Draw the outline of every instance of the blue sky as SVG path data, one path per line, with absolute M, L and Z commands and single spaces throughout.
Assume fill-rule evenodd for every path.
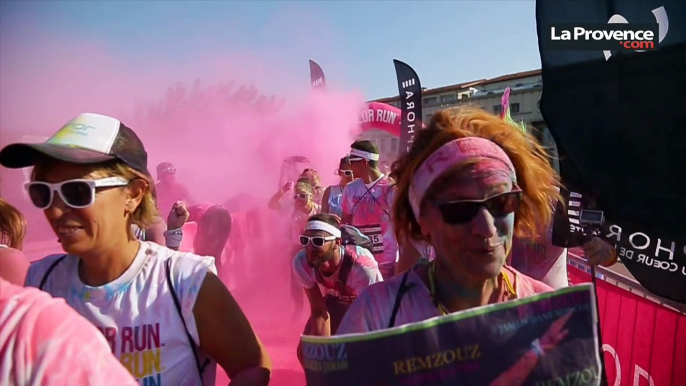
M 293 70 L 294 79 L 302 78 L 303 87 L 309 87 L 308 59 L 315 59 L 323 68 L 329 83 L 343 88 L 362 90 L 368 99 L 397 95 L 392 58 L 401 59 L 414 67 L 425 87 L 433 88 L 455 83 L 540 68 L 536 36 L 534 1 L 380 1 L 144 1 L 4 1 L 0 3 L 0 34 L 18 39 L 10 34 L 29 19 L 45 33 L 71 39 L 95 39 L 117 55 L 133 60 L 164 59 L 180 63 L 208 53 L 242 53 L 279 60 Z

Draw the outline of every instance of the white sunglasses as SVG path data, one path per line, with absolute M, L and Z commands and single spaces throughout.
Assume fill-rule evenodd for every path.
M 305 235 L 301 235 L 299 238 L 300 244 L 303 246 L 307 246 L 311 242 L 313 246 L 318 247 L 322 247 L 326 242 L 335 240 L 338 238 L 334 236 L 329 236 L 325 237 L 321 236 L 316 236 L 310 237 Z
M 51 206 L 54 196 L 54 192 L 57 192 L 63 202 L 68 206 L 75 209 L 85 208 L 94 204 L 96 188 L 127 186 L 129 181 L 121 177 L 109 177 L 100 179 L 77 179 L 69 180 L 58 183 L 49 183 L 40 181 L 26 182 L 25 187 L 34 206 L 40 209 L 46 209 Z

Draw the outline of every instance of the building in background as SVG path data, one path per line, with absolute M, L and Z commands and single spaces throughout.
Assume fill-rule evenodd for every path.
M 554 142 L 547 128 L 539 109 L 542 90 L 542 82 L 541 69 L 505 75 L 490 79 L 483 79 L 432 89 L 424 89 L 422 94 L 423 100 L 422 113 L 423 121 L 428 123 L 432 116 L 438 111 L 467 104 L 479 107 L 494 114 L 501 114 L 501 98 L 507 86 L 511 89 L 510 98 L 511 117 L 516 121 L 522 121 L 534 129 L 533 133 L 549 151 L 555 168 L 559 170 Z M 398 150 L 398 138 L 390 133 L 379 130 L 370 130 L 361 134 L 359 138 L 371 140 L 376 143 L 380 150 L 382 160 L 392 162 L 396 157 Z M 399 107 L 399 96 L 395 96 L 372 101 L 384 103 Z

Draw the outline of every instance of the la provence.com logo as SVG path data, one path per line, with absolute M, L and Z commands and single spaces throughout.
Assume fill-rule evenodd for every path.
M 609 60 L 613 51 L 626 51 L 643 52 L 657 49 L 659 44 L 666 38 L 669 30 L 669 19 L 666 9 L 662 6 L 651 10 L 656 23 L 631 24 L 623 15 L 617 14 L 613 15 L 606 24 L 556 24 L 548 26 L 544 31 L 546 35 L 545 48 L 551 50 L 602 50 L 605 60 Z
M 549 27 L 548 48 L 552 50 L 610 50 L 614 51 L 627 50 L 633 51 L 654 50 L 659 47 L 658 33 L 659 29 L 658 24 L 565 24 L 553 25 Z

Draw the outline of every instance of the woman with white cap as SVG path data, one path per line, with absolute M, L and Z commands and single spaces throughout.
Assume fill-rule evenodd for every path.
M 115 118 L 88 113 L 77 116 L 43 144 L 12 144 L 0 151 L 0 164 L 12 168 L 34 166 L 31 182 L 27 184 L 30 199 L 36 207 L 43 209 L 66 254 L 49 256 L 30 267 L 25 283 L 67 300 L 68 304 L 102 331 L 114 354 L 141 384 L 206 385 L 213 385 L 217 363 L 228 373 L 232 385 L 267 385 L 270 377 L 270 360 L 242 311 L 227 289 L 217 277 L 213 258 L 178 252 L 154 243 L 136 240 L 132 231 L 132 223 L 143 229 L 157 216 L 147 165 L 147 152 L 135 133 Z M 181 238 L 181 229 L 165 231 L 168 246 Z

